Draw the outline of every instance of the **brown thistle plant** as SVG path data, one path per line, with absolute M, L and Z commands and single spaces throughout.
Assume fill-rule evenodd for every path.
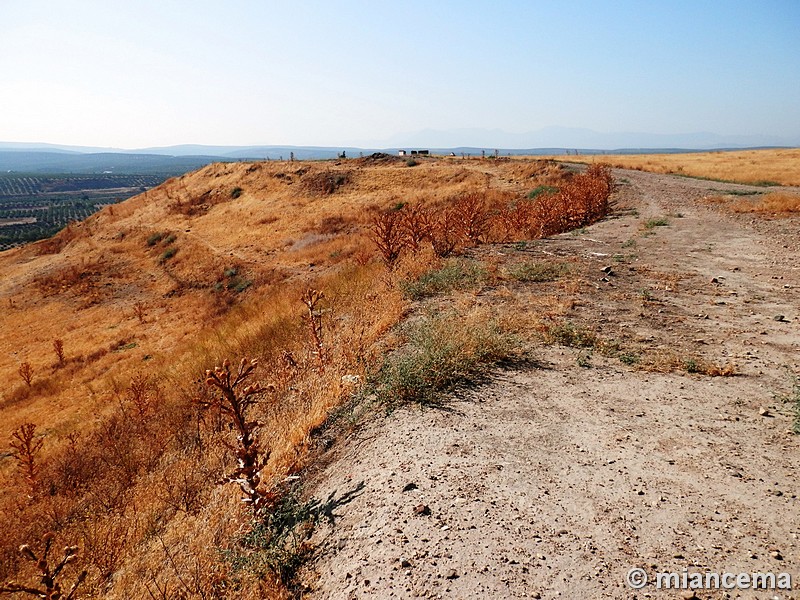
M 34 563 L 39 571 L 41 588 L 20 584 L 14 581 L 10 581 L 0 585 L 0 594 L 4 593 L 11 594 L 24 593 L 45 600 L 72 600 L 80 584 L 86 579 L 87 571 L 81 571 L 68 591 L 64 594 L 58 579 L 66 565 L 72 563 L 77 557 L 77 546 L 64 546 L 64 556 L 58 563 L 51 567 L 49 559 L 49 554 L 55 537 L 53 533 L 47 533 L 43 536 L 44 550 L 39 557 L 27 543 L 19 547 L 19 551 L 26 559 Z
M 28 362 L 23 362 L 19 367 L 18 372 L 20 376 L 29 388 L 32 384 L 33 370 L 31 364 Z
M 36 429 L 36 425 L 32 423 L 26 423 L 21 425 L 13 432 L 10 444 L 12 449 L 12 455 L 18 463 L 19 470 L 30 487 L 30 494 L 32 498 L 36 495 L 39 469 L 37 457 L 43 445 L 43 439 L 36 439 L 35 435 Z
M 327 357 L 322 337 L 323 333 L 322 316 L 322 312 L 317 306 L 324 297 L 323 292 L 310 288 L 301 296 L 301 300 L 307 308 L 308 314 L 303 317 L 307 324 L 313 347 L 312 354 L 315 358 L 319 369 L 324 369 Z
M 257 401 L 258 396 L 265 391 L 259 383 L 246 384 L 258 364 L 256 359 L 249 361 L 242 359 L 237 370 L 232 370 L 230 361 L 226 359 L 221 367 L 206 371 L 206 384 L 216 388 L 221 395 L 212 402 L 197 401 L 204 407 L 215 406 L 229 418 L 236 433 L 237 444 L 225 444 L 234 451 L 238 464 L 234 472 L 223 481 L 238 484 L 243 494 L 242 501 L 250 507 L 255 516 L 259 516 L 268 505 L 268 494 L 260 487 L 261 481 L 260 472 L 270 457 L 270 451 L 261 447 L 256 435 L 260 422 L 248 420 L 248 411 Z

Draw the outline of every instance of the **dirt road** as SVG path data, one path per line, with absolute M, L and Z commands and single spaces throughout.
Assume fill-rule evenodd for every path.
M 315 536 L 323 551 L 314 565 L 313 598 L 687 598 L 686 591 L 658 590 L 652 583 L 657 572 L 789 573 L 796 591 L 696 590 L 698 598 L 800 598 L 799 437 L 792 434 L 793 406 L 784 400 L 800 367 L 800 220 L 733 215 L 701 201 L 703 196 L 747 187 L 630 171 L 616 171 L 618 214 L 579 233 L 537 242 L 524 250 L 532 256 L 579 257 L 584 276 L 570 319 L 602 329 L 603 336 L 643 355 L 658 354 L 736 367 L 735 377 L 712 377 L 679 369 L 664 373 L 643 370 L 613 357 L 558 345 L 532 348 L 530 365 L 496 373 L 489 383 L 454 396 L 444 409 L 408 407 L 370 422 L 349 439 L 335 443 L 334 458 L 317 479 L 313 493 L 317 498 L 340 497 L 364 484 L 351 501 L 336 508 L 336 525 L 322 527 Z M 644 567 L 652 582 L 639 591 L 626 585 L 626 574 L 633 567 Z M 644 227 L 651 218 L 666 224 Z

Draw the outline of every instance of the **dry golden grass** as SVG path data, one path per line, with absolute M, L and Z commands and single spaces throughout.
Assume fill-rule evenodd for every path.
M 589 162 L 601 161 L 618 168 L 634 169 L 658 173 L 675 174 L 755 185 L 773 184 L 791 186 L 800 186 L 800 149 L 767 149 L 763 150 L 727 151 L 670 154 L 611 155 L 575 157 L 551 157 L 563 160 Z
M 761 196 L 754 201 L 746 200 L 741 200 L 732 204 L 730 209 L 736 212 L 740 212 L 771 213 L 775 214 L 786 213 L 796 213 L 800 212 L 800 195 L 791 194 L 780 192 L 774 192 Z

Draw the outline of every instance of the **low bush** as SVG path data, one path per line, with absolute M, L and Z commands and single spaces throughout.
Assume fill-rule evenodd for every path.
M 159 264 L 163 264 L 173 258 L 177 253 L 178 249 L 174 246 L 168 248 L 160 255 L 159 260 Z
M 373 383 L 376 396 L 379 402 L 391 406 L 412 402 L 431 404 L 441 401 L 445 394 L 457 385 L 481 376 L 489 366 L 516 356 L 518 349 L 517 341 L 499 327 L 497 323 L 490 319 L 465 318 L 455 314 L 445 314 L 434 317 L 425 317 L 409 327 L 406 333 L 408 341 L 403 348 L 387 357 Z M 456 318 L 465 324 L 457 329 L 453 329 L 453 322 Z
M 461 290 L 479 286 L 486 280 L 487 274 L 486 270 L 476 263 L 460 259 L 449 259 L 441 268 L 424 273 L 418 279 L 411 281 L 405 281 L 401 283 L 401 288 L 404 294 L 411 300 L 417 300 L 427 297 L 444 294 L 457 290 Z
M 543 263 L 532 261 L 527 261 L 517 264 L 511 267 L 508 272 L 513 279 L 523 282 L 550 282 L 558 279 L 569 272 L 569 264 L 565 263 Z

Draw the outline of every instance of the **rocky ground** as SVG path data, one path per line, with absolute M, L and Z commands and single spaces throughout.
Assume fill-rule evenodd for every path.
M 406 407 L 370 420 L 350 437 L 335 443 L 312 491 L 317 498 L 340 498 L 335 524 L 321 527 L 314 538 L 321 548 L 310 583 L 312 598 L 648 598 L 691 597 L 691 592 L 628 587 L 625 576 L 632 567 L 644 568 L 652 580 L 656 572 L 790 573 L 796 591 L 696 590 L 697 598 L 800 598 L 799 437 L 792 434 L 793 405 L 785 400 L 800 365 L 800 220 L 736 214 L 702 200 L 706 196 L 751 187 L 619 170 L 616 214 L 584 231 L 537 242 L 520 251 L 533 256 L 578 258 L 586 277 L 576 293 L 573 319 L 600 328 L 604 336 L 641 357 L 668 356 L 736 369 L 736 376 L 714 377 L 684 369 L 643 369 L 602 352 L 552 345 L 534 346 L 527 362 L 496 373 L 486 384 L 457 393 L 441 408 Z M 666 225 L 645 228 L 647 220 L 664 218 Z

